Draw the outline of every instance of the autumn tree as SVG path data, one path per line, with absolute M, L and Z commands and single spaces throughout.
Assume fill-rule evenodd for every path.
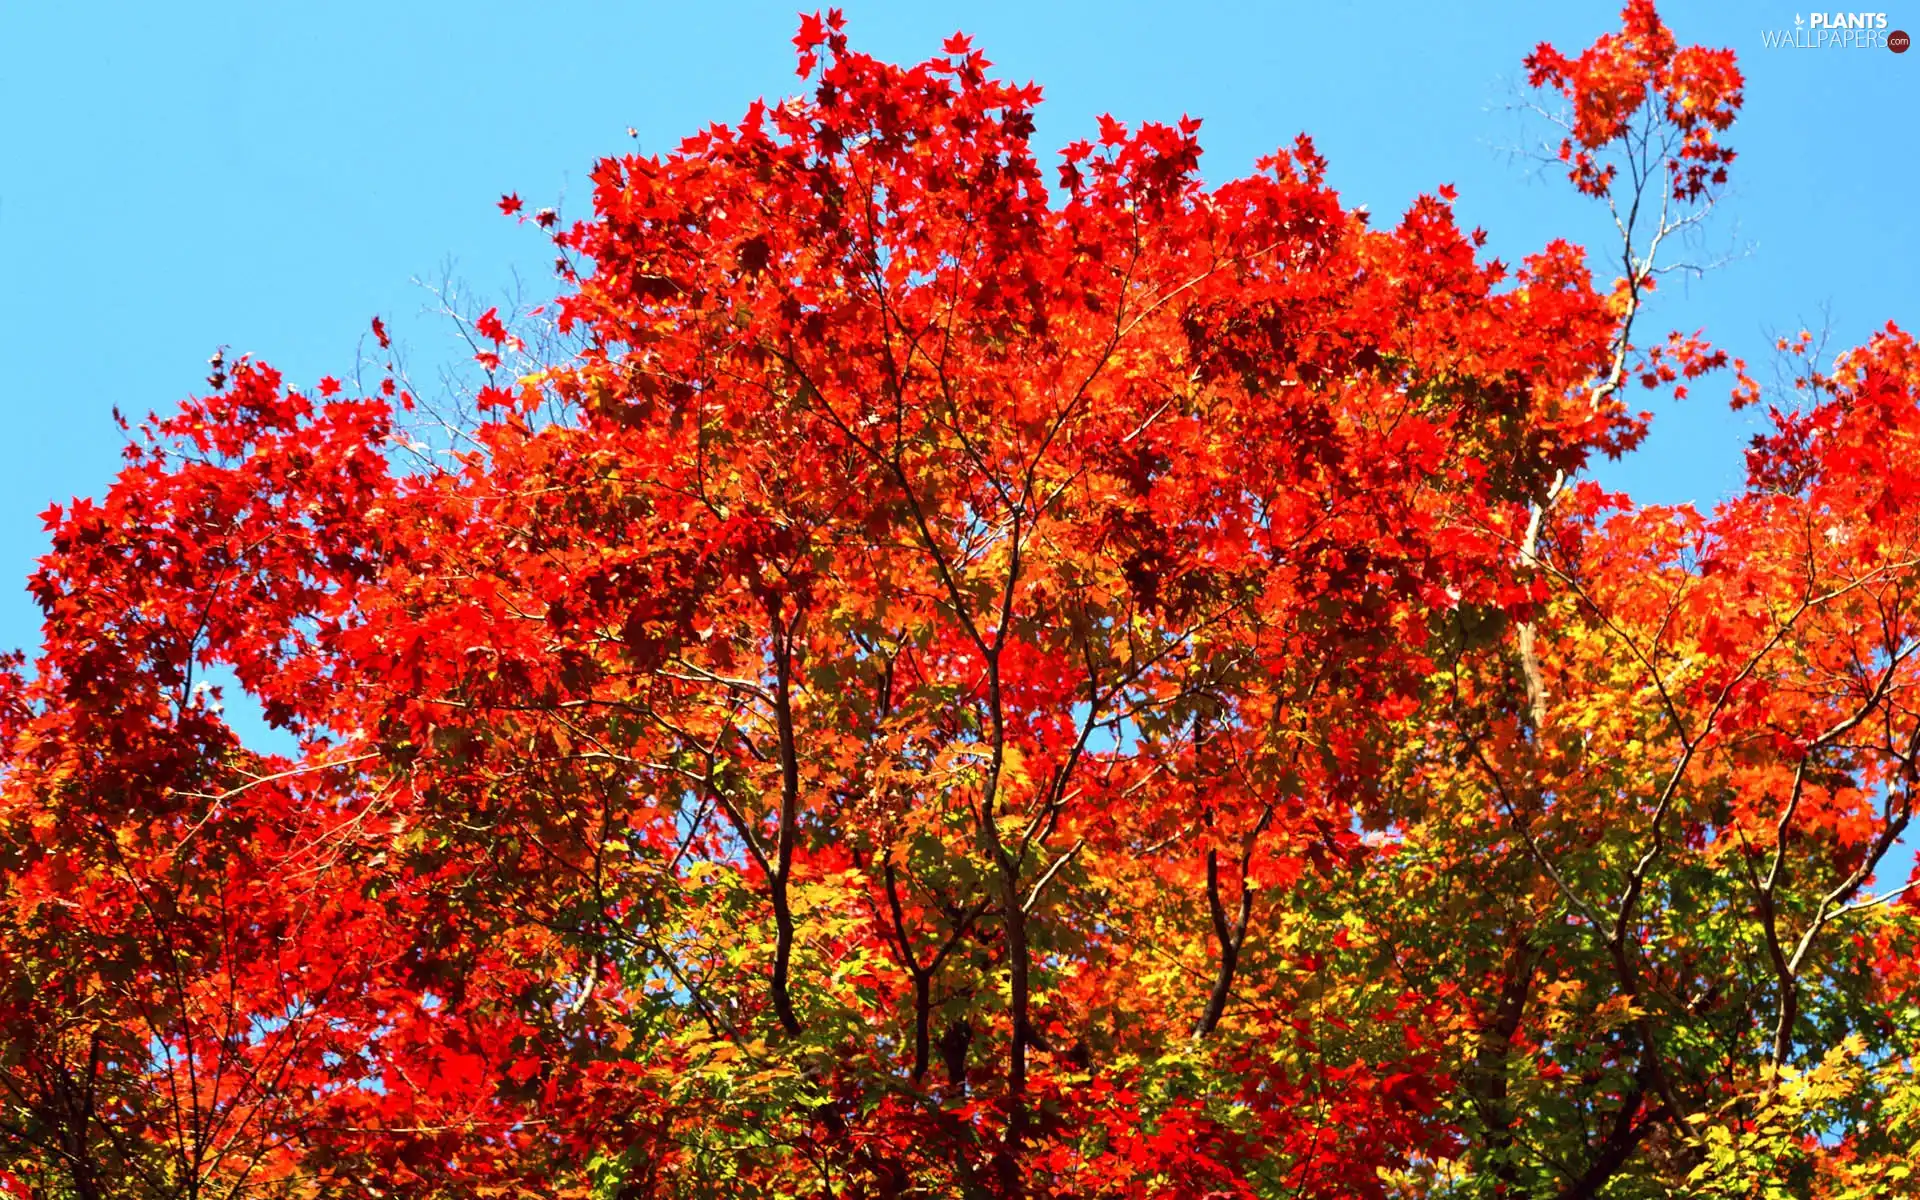
M 373 386 L 296 388 L 256 360 L 218 358 L 206 393 L 140 426 L 106 498 L 49 511 L 54 546 L 31 585 L 47 616 L 42 653 L 6 676 L 0 894 L 0 1184 L 47 1197 L 600 1196 L 1608 1197 L 1887 1194 L 1916 1139 L 1912 913 L 1875 875 L 1913 814 L 1918 360 L 1894 327 L 1775 401 L 1743 494 L 1709 514 L 1604 495 L 1581 472 L 1644 436 L 1630 390 L 1684 384 L 1730 364 L 1698 336 L 1646 337 L 1644 304 L 1726 182 L 1741 82 L 1730 53 L 1682 46 L 1639 1 L 1577 58 L 1543 45 L 1527 62 L 1574 187 L 1612 213 L 1618 240 L 1594 258 L 1563 239 L 1511 267 L 1488 258 L 1440 188 L 1386 229 L 1342 204 L 1306 137 L 1230 183 L 1201 180 L 1197 122 L 1101 127 L 1045 174 L 1032 148 L 1039 89 L 1000 82 L 965 37 L 911 68 L 855 51 L 836 12 L 804 19 L 796 42 L 805 92 L 655 155 L 603 159 L 586 220 L 500 203 L 554 237 L 564 288 L 550 314 L 575 353 L 529 351 L 530 314 L 477 313 L 467 324 L 485 380 L 457 420 L 419 405 L 377 320 Z M 298 750 L 256 752 L 228 728 L 207 672 L 233 677 Z

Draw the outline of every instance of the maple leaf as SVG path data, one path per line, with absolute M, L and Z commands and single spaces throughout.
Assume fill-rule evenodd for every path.
M 490 308 L 475 319 L 474 326 L 481 336 L 497 344 L 505 343 L 507 334 L 497 312 L 497 308 Z

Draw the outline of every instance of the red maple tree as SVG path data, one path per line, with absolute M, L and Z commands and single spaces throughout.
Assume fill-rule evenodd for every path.
M 567 279 L 556 322 L 578 353 L 536 356 L 497 308 L 470 321 L 484 383 L 464 424 L 429 421 L 391 364 L 366 397 L 329 378 L 308 394 L 256 360 L 217 357 L 208 393 L 142 425 L 107 496 L 48 512 L 54 547 L 31 584 L 47 618 L 40 658 L 10 665 L 0 708 L 0 1184 L 48 1197 L 1381 1196 L 1886 1195 L 1914 1135 L 1911 910 L 1870 884 L 1913 813 L 1920 362 L 1896 328 L 1803 381 L 1809 402 L 1776 405 L 1744 493 L 1714 512 L 1636 507 L 1577 478 L 1645 433 L 1628 388 L 1684 384 L 1728 363 L 1696 335 L 1643 345 L 1637 326 L 1667 241 L 1718 198 L 1741 84 L 1730 53 L 1683 47 L 1639 0 L 1577 59 L 1540 47 L 1529 80 L 1564 102 L 1568 176 L 1619 219 L 1621 275 L 1597 288 L 1579 247 L 1557 240 L 1513 268 L 1487 258 L 1441 188 L 1382 230 L 1340 202 L 1307 138 L 1218 187 L 1199 179 L 1198 122 L 1101 127 L 1046 177 L 1031 148 L 1039 89 L 998 82 L 965 37 L 909 68 L 852 50 L 837 12 L 805 18 L 796 41 L 806 92 L 656 155 L 602 160 L 587 221 L 540 210 Z M 298 750 L 261 754 L 234 736 L 207 673 L 232 676 Z

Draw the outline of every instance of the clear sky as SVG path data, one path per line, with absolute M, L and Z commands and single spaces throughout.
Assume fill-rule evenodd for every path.
M 503 294 L 518 271 L 530 295 L 552 291 L 546 240 L 493 208 L 502 191 L 579 214 L 595 157 L 629 149 L 628 127 L 651 153 L 712 122 L 734 120 L 754 97 L 792 93 L 795 2 L 342 0 L 325 4 L 12 0 L 0 6 L 0 109 L 8 116 L 0 163 L 0 646 L 35 645 L 38 615 L 19 585 L 46 544 L 36 515 L 50 501 L 100 492 L 118 463 L 112 405 L 138 415 L 199 388 L 215 345 L 260 354 L 302 383 L 350 369 L 370 316 L 384 315 L 419 373 L 462 356 L 414 280 L 452 271 L 477 294 Z M 1454 183 L 1463 221 L 1486 228 L 1494 252 L 1511 261 L 1556 235 L 1602 246 L 1605 216 L 1508 153 L 1525 139 L 1511 112 L 1526 51 L 1543 38 L 1574 51 L 1616 24 L 1617 3 L 1211 2 L 857 0 L 845 6 L 856 45 L 903 62 L 927 57 L 955 29 L 969 31 L 1005 76 L 1045 87 L 1038 128 L 1047 150 L 1088 134 L 1102 111 L 1130 121 L 1202 116 L 1208 177 L 1225 180 L 1304 130 L 1314 136 L 1344 197 L 1390 220 L 1419 192 Z M 1649 323 L 1695 329 L 1764 368 L 1772 334 L 1829 323 L 1836 347 L 1856 342 L 1889 319 L 1920 328 L 1920 237 L 1915 230 L 1920 51 L 1766 49 L 1762 31 L 1793 27 L 1789 0 L 1662 5 L 1680 40 L 1734 48 L 1749 79 L 1733 191 L 1704 251 L 1740 251 L 1731 265 L 1661 297 Z M 1650 445 L 1599 477 L 1646 500 L 1712 502 L 1740 484 L 1740 452 L 1757 418 L 1727 413 L 1717 384 L 1681 404 L 1661 403 Z M 1920 3 L 1889 22 L 1920 33 Z

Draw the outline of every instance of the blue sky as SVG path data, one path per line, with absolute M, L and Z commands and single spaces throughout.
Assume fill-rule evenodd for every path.
M 551 292 L 549 248 L 537 231 L 502 218 L 492 204 L 503 191 L 579 213 L 593 159 L 631 146 L 662 151 L 711 121 L 735 119 L 753 98 L 793 92 L 794 3 L 487 2 L 90 4 L 80 0 L 21 2 L 0 17 L 8 58 L 0 93 L 10 126 L 0 163 L 0 579 L 21 582 L 46 544 L 36 515 L 50 501 L 100 492 L 118 462 L 111 406 L 142 414 L 199 387 L 215 345 L 261 354 L 301 383 L 350 369 L 370 316 L 383 314 L 420 372 L 463 356 L 413 280 L 452 271 L 477 295 L 501 295 L 519 273 L 532 297 Z M 1507 106 L 1519 95 L 1520 58 L 1542 38 L 1574 51 L 1616 23 L 1616 3 L 1092 3 L 860 0 L 846 6 L 855 43 L 901 61 L 926 57 L 956 28 L 972 33 L 1003 75 L 1044 85 L 1039 135 L 1049 149 L 1089 133 L 1101 111 L 1129 120 L 1202 116 L 1206 174 L 1225 180 L 1304 130 L 1315 137 L 1344 196 L 1388 220 L 1421 191 L 1454 183 L 1463 220 L 1488 230 L 1493 251 L 1511 261 L 1555 235 L 1604 246 L 1605 216 L 1506 151 L 1525 140 Z M 1913 129 L 1920 112 L 1920 53 L 1764 49 L 1762 31 L 1793 27 L 1788 0 L 1722 2 L 1663 6 L 1680 40 L 1734 48 L 1749 79 L 1733 191 L 1705 249 L 1742 252 L 1728 267 L 1662 295 L 1649 322 L 1695 329 L 1764 367 L 1771 334 L 1829 322 L 1836 346 L 1854 343 L 1889 319 L 1920 327 Z M 1599 476 L 1648 500 L 1711 502 L 1739 485 L 1741 449 L 1757 419 L 1727 413 L 1716 385 L 1682 404 L 1661 403 L 1649 446 Z M 0 582 L 0 647 L 35 644 L 38 615 L 17 582 Z M 1890 24 L 1920 30 L 1920 3 Z

